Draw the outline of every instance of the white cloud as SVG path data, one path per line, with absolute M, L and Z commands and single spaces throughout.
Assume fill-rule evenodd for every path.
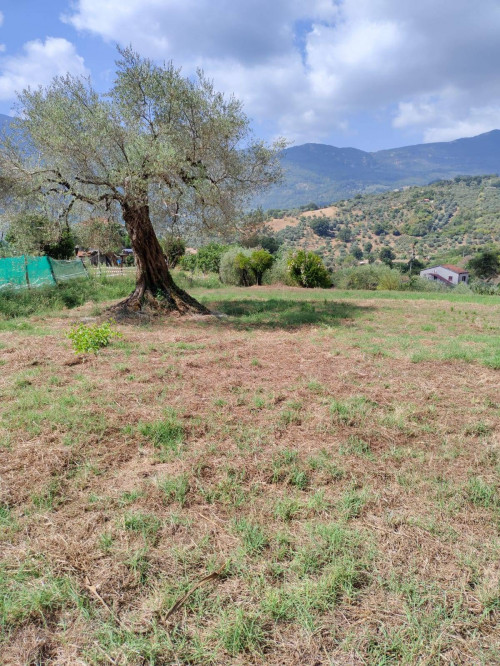
M 424 142 L 448 141 L 463 137 L 473 136 L 499 128 L 500 112 L 500 102 L 489 104 L 485 98 L 483 102 L 479 96 L 475 105 L 471 105 L 468 95 L 455 88 L 449 88 L 442 91 L 439 96 L 425 97 L 415 101 L 400 103 L 394 121 L 395 127 L 402 128 L 418 127 L 422 130 Z
M 4 20 L 4 16 L 2 12 L 0 10 L 0 28 L 3 24 Z M 6 49 L 6 45 L 0 43 L 0 53 L 5 51 Z
M 62 19 L 77 29 L 100 35 L 104 40 L 133 45 L 142 53 L 158 59 L 172 59 L 189 73 L 200 65 L 222 90 L 234 93 L 244 101 L 247 112 L 261 124 L 273 122 L 276 130 L 296 140 L 323 140 L 336 128 L 348 128 L 348 119 L 357 113 L 386 114 L 397 108 L 392 124 L 399 130 L 419 131 L 426 140 L 491 127 L 496 109 L 500 103 L 500 75 L 497 65 L 500 55 L 500 6 L 497 0 L 484 0 L 478 5 L 466 0 L 421 0 L 417 3 L 392 0 L 283 0 L 171 0 L 75 0 L 73 11 Z
M 25 43 L 23 47 L 23 53 L 15 56 L 7 56 L 0 59 L 0 100 L 7 100 L 14 99 L 16 94 L 29 86 L 47 85 L 54 76 L 70 73 L 76 75 L 88 75 L 83 58 L 78 55 L 73 44 L 65 39 L 49 37 L 44 42 L 36 40 Z

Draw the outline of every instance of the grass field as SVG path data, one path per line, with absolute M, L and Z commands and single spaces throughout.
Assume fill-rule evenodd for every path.
M 267 664 L 272 665 L 495 664 L 500 662 L 500 299 L 493 297 L 258 288 L 229 290 L 194 287 L 192 293 L 223 316 L 192 319 L 174 319 L 142 326 L 116 325 L 123 336 L 97 355 L 75 356 L 66 335 L 72 323 L 102 313 L 102 297 L 117 298 L 129 287 L 119 281 L 105 287 L 87 286 L 89 303 L 68 311 L 80 301 L 41 293 L 37 305 L 24 296 L 28 319 L 17 301 L 0 297 L 0 664 L 28 664 Z

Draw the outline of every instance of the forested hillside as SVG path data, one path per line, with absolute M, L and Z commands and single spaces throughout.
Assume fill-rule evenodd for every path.
M 357 196 L 317 210 L 268 210 L 267 224 L 274 234 L 287 245 L 306 247 L 317 250 L 327 259 L 352 254 L 359 259 L 366 258 L 386 246 L 391 247 L 399 260 L 409 258 L 413 246 L 417 255 L 425 259 L 435 257 L 465 256 L 486 245 L 500 243 L 500 179 L 496 176 L 462 176 L 450 181 L 437 181 L 425 187 L 410 187 L 380 194 Z
M 495 130 L 477 136 L 448 142 L 422 144 L 372 152 L 367 152 L 352 148 L 342 148 L 321 144 L 306 144 L 289 148 L 283 152 L 281 160 L 285 173 L 284 181 L 261 196 L 257 203 L 264 208 L 289 208 L 303 205 L 311 201 L 323 205 L 361 193 L 375 193 L 410 185 L 423 185 L 438 179 L 449 179 L 461 174 L 476 175 L 488 173 L 500 173 L 500 130 Z

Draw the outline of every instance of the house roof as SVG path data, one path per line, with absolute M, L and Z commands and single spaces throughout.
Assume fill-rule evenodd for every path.
M 454 265 L 447 264 L 443 264 L 442 267 L 447 269 L 458 274 L 469 273 L 466 270 L 461 268 Z

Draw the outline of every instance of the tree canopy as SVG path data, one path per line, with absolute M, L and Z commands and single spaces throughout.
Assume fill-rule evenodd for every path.
M 500 252 L 492 250 L 485 250 L 472 258 L 468 261 L 468 267 L 473 273 L 477 277 L 488 280 L 500 273 Z
M 90 218 L 77 224 L 75 228 L 78 241 L 87 249 L 95 249 L 104 254 L 111 252 L 118 252 L 123 248 L 124 232 L 123 227 L 112 220 L 104 218 Z
M 269 146 L 252 138 L 249 122 L 238 99 L 224 97 L 200 71 L 194 79 L 186 78 L 171 63 L 159 66 L 128 48 L 120 51 L 115 83 L 106 95 L 99 94 L 88 79 L 66 76 L 55 78 L 48 87 L 23 91 L 19 97 L 21 114 L 15 124 L 17 137 L 6 137 L 0 156 L 0 168 L 10 184 L 56 202 L 61 211 L 86 217 L 111 216 L 124 221 L 136 256 L 137 284 L 125 306 L 138 311 L 146 304 L 183 311 L 204 309 L 174 284 L 153 228 L 153 221 L 167 218 L 175 225 L 220 232 L 235 224 L 241 209 L 255 192 L 277 181 L 281 176 L 277 156 L 283 145 L 282 141 Z
M 35 211 L 31 212 L 25 211 L 18 214 L 10 220 L 8 231 L 5 237 L 6 243 L 17 253 L 32 255 L 47 255 L 55 259 L 71 259 L 75 254 L 76 238 L 71 228 L 59 220 L 51 220 L 42 213 Z

